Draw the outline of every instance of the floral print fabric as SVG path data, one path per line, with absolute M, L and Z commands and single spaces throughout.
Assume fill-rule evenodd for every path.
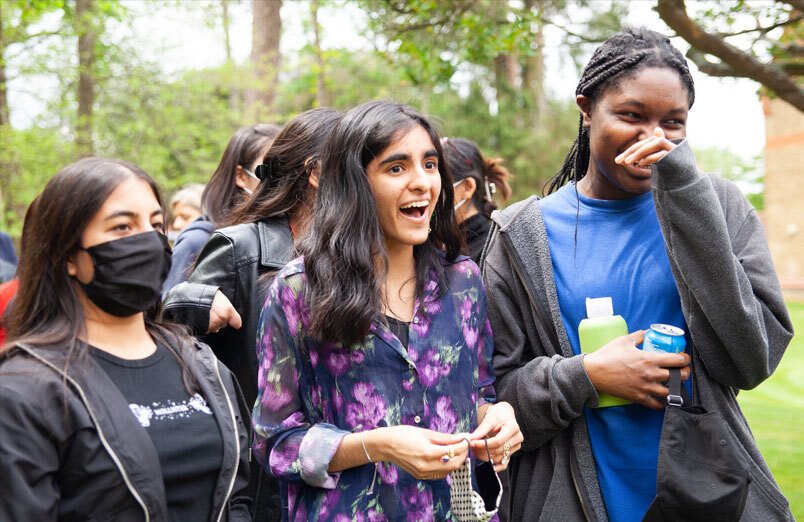
M 385 520 L 452 520 L 448 480 L 421 481 L 390 463 L 368 464 L 334 474 L 326 470 L 344 435 L 385 426 L 410 425 L 447 433 L 470 432 L 477 426 L 477 407 L 495 400 L 491 359 L 493 349 L 491 331 L 487 318 L 485 294 L 476 264 L 462 256 L 452 263 L 442 260 L 448 284 L 447 292 L 440 292 L 434 275 L 425 285 L 422 301 L 416 301 L 407 350 L 384 323 L 374 322 L 364 342 L 350 346 L 312 341 L 306 333 L 310 314 L 303 296 L 306 282 L 302 257 L 291 262 L 279 273 L 269 291 L 258 327 L 259 393 L 252 417 L 256 434 L 255 453 L 264 468 L 282 481 L 283 502 L 290 520 L 380 521 Z

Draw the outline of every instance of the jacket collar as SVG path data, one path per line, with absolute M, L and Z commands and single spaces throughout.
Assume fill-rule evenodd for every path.
M 279 269 L 293 259 L 294 255 L 293 239 L 288 220 L 285 216 L 267 218 L 258 222 L 258 232 L 260 244 L 260 262 L 262 266 L 266 267 Z

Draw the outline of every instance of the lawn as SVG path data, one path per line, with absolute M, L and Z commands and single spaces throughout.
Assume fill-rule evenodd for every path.
M 804 303 L 788 303 L 796 334 L 774 375 L 754 390 L 740 393 L 738 399 L 762 452 L 782 489 L 790 502 L 795 518 L 804 521 Z

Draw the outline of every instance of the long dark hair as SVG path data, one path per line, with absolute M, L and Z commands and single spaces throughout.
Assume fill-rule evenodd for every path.
M 271 217 L 289 215 L 301 210 L 307 214 L 311 209 L 299 207 L 313 204 L 309 195 L 309 178 L 315 166 L 319 163 L 323 145 L 342 115 L 338 111 L 328 108 L 318 108 L 303 112 L 286 124 L 271 145 L 263 160 L 265 174 L 254 194 L 235 209 L 228 224 L 253 223 Z
M 308 278 L 307 301 L 310 311 L 310 335 L 316 339 L 350 344 L 360 341 L 368 334 L 372 320 L 381 312 L 383 300 L 381 290 L 387 265 L 384 237 L 379 221 L 372 189 L 367 176 L 367 165 L 404 133 L 418 125 L 429 134 L 439 159 L 438 166 L 442 187 L 431 221 L 431 231 L 426 242 L 414 247 L 417 295 L 421 296 L 424 284 L 430 273 L 435 272 L 440 292 L 446 291 L 446 281 L 439 250 L 443 249 L 448 260 L 454 260 L 460 252 L 460 234 L 454 219 L 452 184 L 438 134 L 428 120 L 412 108 L 390 101 L 372 101 L 349 110 L 335 128 L 323 152 L 320 182 L 309 237 L 300 245 Z
M 677 72 L 688 93 L 689 108 L 693 105 L 695 96 L 694 83 L 686 62 L 680 51 L 673 46 L 667 37 L 654 31 L 643 28 L 627 28 L 608 39 L 596 49 L 584 70 L 576 89 L 576 95 L 583 95 L 590 99 L 593 104 L 608 89 L 646 68 L 666 68 Z M 577 182 L 585 176 L 589 165 L 590 153 L 588 132 L 583 126 L 583 116 L 579 120 L 579 129 L 577 137 L 559 172 L 550 179 L 545 186 L 544 194 L 553 193 L 569 181 Z
M 510 197 L 512 192 L 508 181 L 511 173 L 502 165 L 503 159 L 491 157 L 484 158 L 477 146 L 470 140 L 463 138 L 445 138 L 442 143 L 454 183 L 469 177 L 474 179 L 476 188 L 471 199 L 472 203 L 477 210 L 488 218 L 497 207 L 493 195 L 495 190 L 499 190 L 502 200 L 506 201 Z
M 246 168 L 260 159 L 264 155 L 272 140 L 279 134 L 281 127 L 273 124 L 258 124 L 248 127 L 244 127 L 237 130 L 230 140 L 215 171 L 207 184 L 202 196 L 202 208 L 204 212 L 213 223 L 217 225 L 225 222 L 236 205 L 240 203 L 243 198 L 243 192 L 234 184 L 238 165 Z
M 85 321 L 76 280 L 67 272 L 67 262 L 80 248 L 84 230 L 114 190 L 123 182 L 132 177 L 146 181 L 159 204 L 163 208 L 163 200 L 154 180 L 137 166 L 120 160 L 89 157 L 80 160 L 64 168 L 51 179 L 39 197 L 26 226 L 18 272 L 19 288 L 8 317 L 10 343 L 6 347 L 19 343 L 66 352 L 68 362 L 83 356 L 83 343 L 77 342 L 80 335 L 85 334 Z M 145 313 L 146 330 L 159 342 L 173 351 L 180 362 L 176 349 L 184 339 L 184 330 L 177 326 L 160 324 L 156 319 L 159 311 L 158 306 Z M 185 371 L 185 383 L 189 382 Z

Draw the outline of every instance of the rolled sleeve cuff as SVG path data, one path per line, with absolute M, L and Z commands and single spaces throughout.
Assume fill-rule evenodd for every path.
M 303 481 L 312 486 L 327 489 L 334 489 L 337 485 L 341 473 L 328 473 L 328 467 L 342 440 L 349 432 L 328 424 L 317 424 L 310 428 L 303 438 L 299 450 L 300 468 L 300 475 Z

